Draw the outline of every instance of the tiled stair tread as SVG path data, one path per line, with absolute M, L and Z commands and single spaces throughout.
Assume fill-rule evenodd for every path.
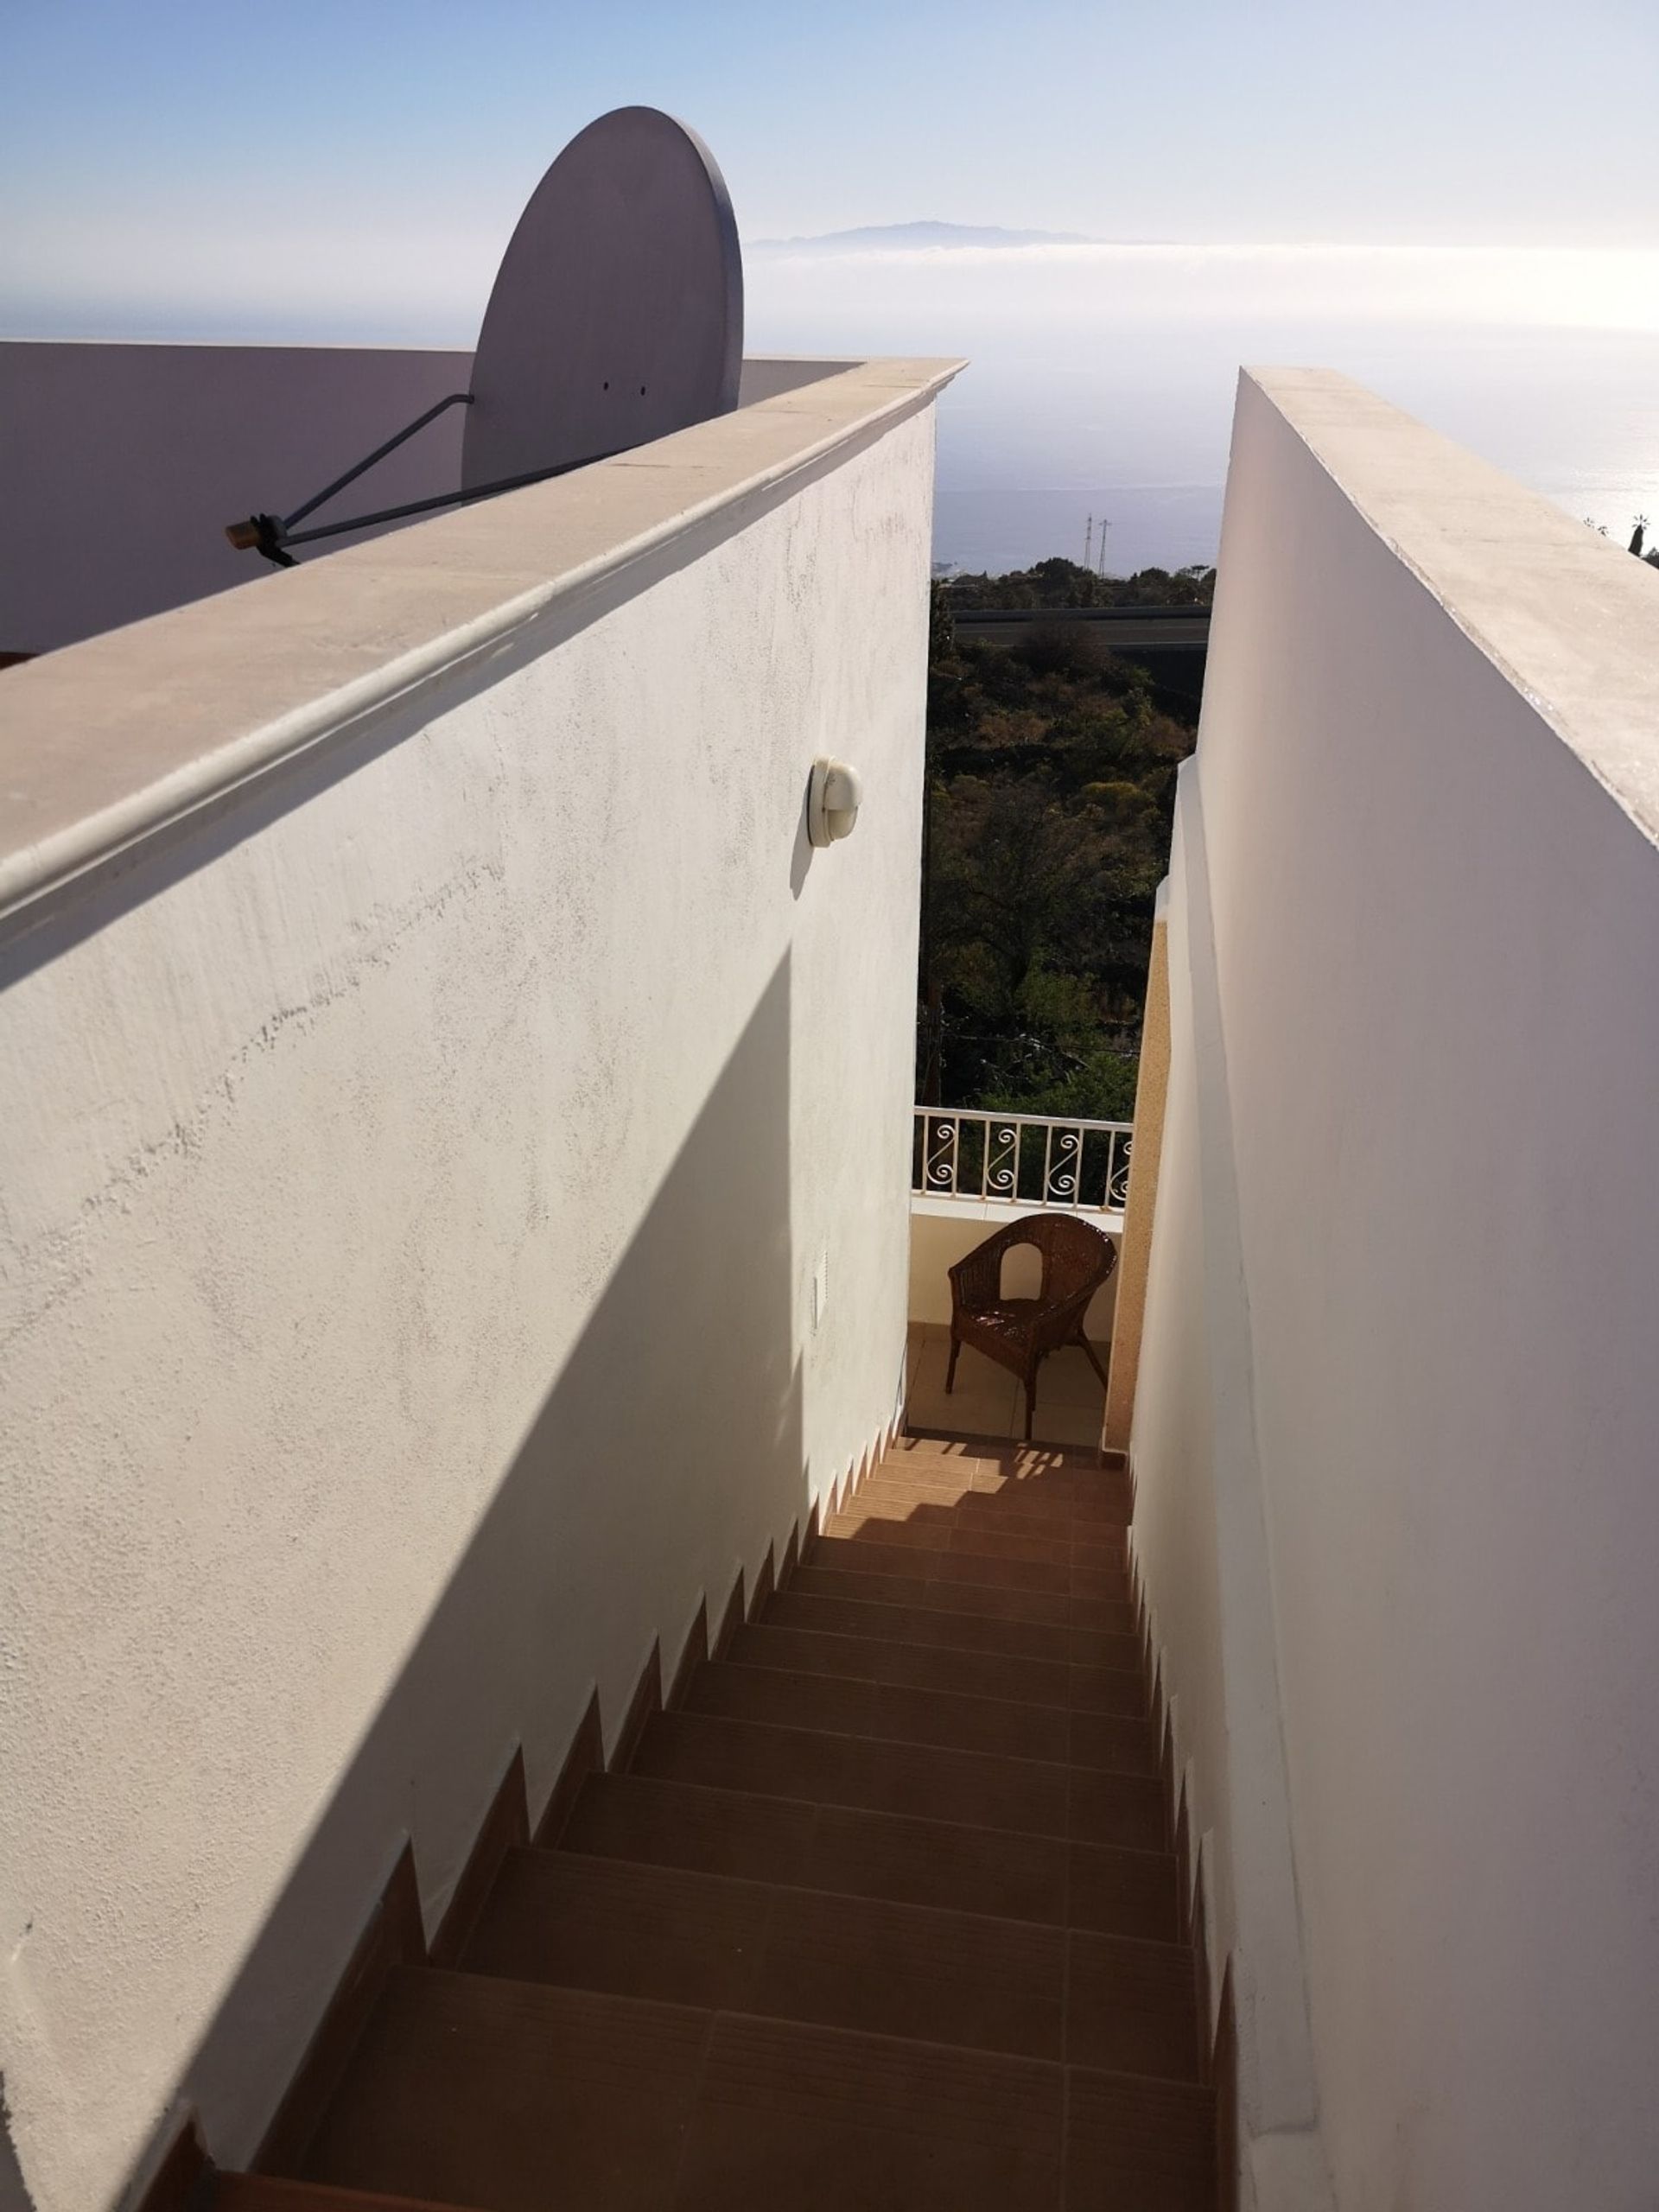
M 510 1851 L 458 1964 L 464 1970 L 525 1981 L 550 1982 L 709 2009 L 772 2010 L 755 2003 L 765 1967 L 772 1887 L 764 1883 L 563 1851 Z
M 307 2161 L 312 2179 L 491 2212 L 721 2212 L 749 2202 L 830 2212 L 854 2204 L 890 2212 L 1071 2212 L 1116 2200 L 1082 2191 L 1122 2177 L 1138 2192 L 1115 2201 L 1164 2212 L 1198 2212 L 1211 2171 L 1204 2155 L 1214 2101 L 1196 2087 L 1098 2075 L 1050 2062 L 431 1969 L 397 1969 L 390 1978 Z
M 934 1510 L 950 1510 L 971 1498 L 976 1509 L 1033 1512 L 1108 1527 L 1122 1527 L 1129 1516 L 1126 1488 L 1115 1479 L 1049 1474 L 1022 1477 L 982 1463 L 958 1461 L 899 1464 L 887 1460 L 874 1469 L 855 1494 L 860 1497 L 890 1491 L 904 1495 Z
M 1068 1940 L 1065 2056 L 1070 2063 L 1101 2070 L 1196 2082 L 1199 2075 L 1198 2005 L 1192 1955 L 1185 1945 L 1073 1931 Z
M 558 1853 L 526 1851 L 511 1856 L 462 1964 L 468 1969 L 963 2046 L 1054 2058 L 1062 2056 L 1068 1936 L 1058 1928 Z M 1090 2034 L 1135 2049 L 1133 2024 L 1113 2017 L 1103 1970 L 1095 1967 L 1086 1990 Z M 1137 2070 L 1163 2073 L 1171 2037 L 1163 2009 L 1154 2004 Z M 1188 1995 L 1188 2040 L 1192 2040 L 1190 1960 L 1173 1951 L 1176 1972 Z M 1124 1979 L 1128 2001 L 1140 2002 L 1140 1980 L 1134 1973 Z
M 1214 2092 L 1195 2085 L 1135 2080 L 1074 2068 L 1068 2070 L 1065 2212 L 1102 2212 L 1122 2206 L 1128 2212 L 1207 2212 L 1216 2203 Z
M 957 1821 L 967 1825 L 1157 1850 L 1165 1843 L 1161 1785 L 1155 1776 L 1127 1775 L 904 1742 L 889 1742 L 681 1710 L 653 1716 L 644 1732 L 633 1764 L 638 1772 L 806 1801 Z
M 868 1500 L 862 1491 L 843 1510 L 825 1519 L 823 1536 L 908 1550 L 944 1553 L 961 1559 L 1012 1560 L 1059 1567 L 1073 1565 L 1125 1573 L 1123 1546 L 1103 1540 L 1108 1531 L 1079 1537 L 1075 1524 L 1027 1516 L 1025 1525 L 1010 1527 L 1007 1515 L 995 1522 L 953 1510 L 949 1516 L 880 1510 L 881 1500 Z
M 931 2050 L 925 2045 L 723 2017 L 715 2024 L 709 2069 L 674 2212 L 721 2212 L 747 2203 L 785 2206 L 795 2212 L 1214 2212 L 1213 2158 L 1205 2159 L 1215 2109 L 1210 2092 L 1167 2083 L 1138 2083 L 1029 2061 Z M 1154 2102 L 1157 2125 L 1115 2132 L 1112 2118 Z
M 765 1623 L 948 1649 L 1002 1654 L 1137 1672 L 1141 1665 L 1140 1646 L 1133 1634 L 1072 1629 L 1063 1624 L 1012 1620 L 953 1611 L 943 1601 L 936 1606 L 894 1605 L 885 1592 L 874 1600 L 852 1597 L 832 1587 L 807 1589 L 798 1570 L 787 1586 L 767 1600 Z
M 957 1694 L 1000 1698 L 1020 1704 L 1056 1706 L 1144 1717 L 1146 1700 L 1141 1675 L 1129 1670 L 1074 1668 L 1067 1661 L 938 1648 L 899 1641 L 814 1631 L 779 1624 L 770 1605 L 762 1622 L 739 1629 L 723 1654 L 728 1662 L 954 1691 Z
M 1172 1853 L 1076 1842 L 1069 1846 L 1066 1923 L 1074 1928 L 1173 1943 L 1181 1941 L 1178 1862 Z
M 1098 1471 L 1058 1470 L 1021 1471 L 1013 1467 L 982 1462 L 896 1463 L 889 1459 L 873 1471 L 872 1481 L 910 1485 L 936 1496 L 977 1496 L 988 1503 L 995 1499 L 1011 1503 L 1043 1502 L 1065 1508 L 1074 1518 L 1085 1516 L 1122 1527 L 1132 1517 L 1132 1498 L 1127 1478 Z
M 844 2035 L 832 2059 L 824 2031 L 791 2032 L 737 2018 L 716 2023 L 709 2071 L 676 2212 L 719 2212 L 749 2202 L 786 2206 L 801 2212 L 1213 2212 L 1212 2171 L 1194 2155 L 1194 2144 L 1213 2124 L 1213 2098 L 1200 2089 L 1158 2105 L 1169 2133 L 1169 2160 L 1159 2162 L 1156 2144 L 1132 2133 L 1116 2166 L 1109 2118 L 1119 2096 L 1133 2106 L 1141 2087 L 1029 2061 L 993 2060 Z M 1055 2102 L 1070 2107 L 1080 2092 L 1081 2128 Z M 1131 2178 L 1134 2194 L 1114 2190 L 1119 2174 Z
M 1075 1564 L 1068 1558 L 1058 1565 L 1044 1559 L 1007 1555 L 1007 1548 L 959 1550 L 880 1541 L 868 1532 L 861 1535 L 825 1535 L 816 1537 L 806 1554 L 807 1563 L 821 1568 L 842 1567 L 863 1573 L 885 1573 L 910 1580 L 920 1575 L 932 1581 L 986 1587 L 1109 1597 L 1128 1602 L 1128 1573 L 1120 1565 Z
M 815 2212 L 1214 2212 L 1215 2102 L 1201 2075 L 1200 2008 L 1127 1571 L 1128 1480 L 1087 1455 L 993 1440 L 905 1440 L 807 1546 L 798 1567 L 716 1658 L 696 1665 L 675 1709 L 650 1716 L 626 1773 L 588 1775 L 555 1848 L 510 1848 L 454 1972 L 398 1967 L 389 1978 L 305 2158 L 303 2183 L 219 2177 L 211 2212 L 723 2212 L 751 2203 Z
M 1096 1478 L 1113 1471 L 1101 1468 L 1096 1452 L 1092 1448 L 1016 1440 L 1002 1435 L 955 1431 L 933 1433 L 916 1431 L 895 1440 L 884 1456 L 889 1463 L 913 1459 L 969 1458 L 982 1463 L 1032 1471 L 1077 1472 Z
M 1069 1833 L 1074 1840 L 1131 1849 L 1161 1850 L 1166 1846 L 1164 1794 L 1160 1779 L 1122 1775 L 1080 1767 L 1070 1769 Z
M 461 1963 L 465 1970 L 968 2047 L 1059 2059 L 1159 2078 L 1197 2078 L 1196 2005 L 1191 1953 L 1167 1942 L 1124 1940 L 1006 1918 L 874 1900 L 617 1860 L 523 1848 L 511 1852 Z
M 1068 1454 L 1065 1447 L 1028 1446 L 1010 1439 L 999 1439 L 976 1445 L 969 1440 L 915 1440 L 910 1448 L 890 1449 L 871 1471 L 925 1479 L 944 1478 L 954 1472 L 969 1480 L 990 1479 L 1085 1487 L 1103 1493 L 1128 1495 L 1128 1479 L 1124 1469 L 1103 1467 L 1092 1455 L 1080 1451 Z
M 711 1662 L 698 1666 L 690 1680 L 683 1709 L 898 1743 L 939 1745 L 1017 1758 L 1104 1767 L 1115 1772 L 1152 1773 L 1156 1766 L 1156 1748 L 1150 1721 L 966 1694 L 930 1688 L 844 1678 L 823 1674 Z
M 839 1893 L 1172 1941 L 1178 1931 L 1176 1861 L 1162 1850 L 1114 1849 L 878 1812 L 808 1804 L 632 1774 L 590 1776 L 580 1794 L 562 1842 L 566 1850 L 765 1880 Z
M 991 1586 L 931 1576 L 925 1570 L 926 1554 L 916 1555 L 922 1572 L 903 1575 L 840 1563 L 830 1566 L 814 1555 L 795 1572 L 790 1584 L 791 1590 L 861 1599 L 870 1603 L 912 1605 L 919 1608 L 1054 1626 L 1084 1628 L 1122 1636 L 1134 1633 L 1133 1611 L 1128 1603 L 1109 1601 L 1090 1595 L 1059 1593 L 1027 1588 Z
M 737 2206 L 780 2206 L 799 2212 L 1053 2212 L 1060 2203 L 1065 2076 L 1056 2065 L 738 2018 L 723 2018 L 715 2024 L 705 2082 L 687 2152 L 676 2212 L 729 2212 Z
M 865 1482 L 910 1486 L 934 1494 L 976 1495 L 988 1503 L 992 1499 L 1045 1498 L 1058 1503 L 1079 1503 L 1089 1512 L 1103 1508 L 1124 1519 L 1131 1499 L 1127 1477 L 1115 1471 L 1072 1468 L 1025 1468 L 995 1460 L 911 1455 L 884 1459 L 870 1470 Z
M 894 1484 L 877 1477 L 862 1486 L 846 1501 L 836 1518 L 853 1521 L 867 1530 L 912 1530 L 917 1540 L 966 1549 L 990 1540 L 1027 1539 L 1093 1548 L 1121 1566 L 1127 1556 L 1127 1529 L 1123 1523 L 1075 1513 L 1068 1503 L 1039 1498 L 1002 1497 L 971 1492 L 961 1497 L 945 1497 L 921 1486 Z
M 499 2212 L 550 2212 L 554 2206 L 669 2207 L 709 2037 L 710 2014 L 686 2008 L 432 1969 L 393 1969 L 304 2161 L 306 2177 Z
M 654 1716 L 644 1732 L 633 1770 L 823 1802 L 957 1821 L 966 1824 L 1063 1837 L 1068 1834 L 1071 1770 L 1057 1764 L 991 1757 L 985 1754 L 888 1742 L 683 1711 Z
M 344 2189 L 281 2177 L 229 2171 L 215 2173 L 202 2204 L 202 2212 L 439 2212 L 433 2200 Z M 454 2206 L 444 2206 L 442 2212 L 456 2212 Z M 481 2212 L 481 2208 L 470 2208 L 468 2212 Z
M 821 1632 L 779 1623 L 770 1605 L 761 1622 L 739 1629 L 723 1655 L 729 1665 L 813 1675 L 871 1684 L 885 1683 L 970 1697 L 999 1699 L 1020 1705 L 1069 1708 L 1072 1670 L 1068 1661 L 954 1649 L 893 1639 Z
M 870 1484 L 900 1486 L 919 1495 L 949 1503 L 973 1495 L 985 1503 L 1043 1503 L 1078 1517 L 1085 1516 L 1121 1526 L 1131 1518 L 1132 1501 L 1126 1477 L 1098 1471 L 1022 1471 L 982 1459 L 888 1459 L 877 1465 L 868 1480 Z

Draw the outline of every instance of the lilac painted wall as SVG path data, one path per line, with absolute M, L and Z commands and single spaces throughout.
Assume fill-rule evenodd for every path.
M 8 428 L 0 461 L 0 651 L 45 652 L 269 574 L 258 555 L 236 553 L 224 539 L 225 524 L 255 509 L 287 512 L 447 391 L 466 388 L 472 356 L 466 351 L 11 341 L 0 345 L 0 417 Z M 450 487 L 459 480 L 460 410 L 452 410 L 352 490 L 366 505 L 391 504 Z
M 255 510 L 286 513 L 446 393 L 467 388 L 473 355 L 467 350 L 0 341 L 0 652 L 41 653 L 270 574 L 260 556 L 233 551 L 224 537 L 225 524 Z M 317 517 L 318 521 L 423 497 L 459 484 L 461 410 L 433 423 Z M 744 362 L 740 404 L 747 404 L 823 378 L 847 363 L 782 358 Z M 380 533 L 348 535 L 307 556 L 312 559 Z

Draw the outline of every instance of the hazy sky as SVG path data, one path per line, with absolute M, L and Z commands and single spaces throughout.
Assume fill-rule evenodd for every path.
M 1659 0 L 1141 0 L 1133 9 L 1092 0 L 849 0 L 814 7 L 741 0 L 214 0 L 211 6 L 163 0 L 0 0 L 0 297 L 9 329 L 177 328 L 274 319 L 299 334 L 468 336 L 502 245 L 533 182 L 566 138 L 599 111 L 632 100 L 665 106 L 696 124 L 715 149 L 748 238 L 926 217 L 1070 231 L 1125 239 L 1659 245 Z

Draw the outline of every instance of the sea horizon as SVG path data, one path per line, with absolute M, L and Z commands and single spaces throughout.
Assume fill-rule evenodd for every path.
M 964 355 L 969 365 L 939 403 L 934 559 L 967 570 L 1019 569 L 1052 555 L 1092 559 L 1111 575 L 1216 560 L 1235 389 L 1240 367 L 1254 363 L 1338 368 L 1568 511 L 1625 538 L 1637 515 L 1659 515 L 1659 251 L 1640 248 L 1059 243 L 888 246 L 856 232 L 849 247 L 819 239 L 751 244 L 746 250 L 747 352 Z M 333 260 L 327 289 L 308 297 L 283 263 L 257 300 L 207 239 L 180 297 L 75 296 L 73 261 L 53 281 L 43 265 L 0 306 L 0 332 L 13 336 L 273 343 L 470 345 L 493 271 L 493 255 L 470 232 L 441 242 L 419 272 L 402 263 L 357 272 Z

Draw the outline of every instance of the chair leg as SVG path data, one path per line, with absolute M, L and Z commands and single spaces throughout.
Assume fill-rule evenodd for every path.
M 945 1386 L 946 1393 L 950 1394 L 953 1391 L 954 1379 L 960 1348 L 960 1339 L 952 1333 Z
M 1084 1333 L 1080 1324 L 1076 1341 L 1081 1347 L 1101 1382 L 1103 1389 L 1108 1387 L 1108 1377 L 1092 1344 Z
M 1027 1443 L 1032 1440 L 1037 1389 L 1038 1363 L 1034 1363 L 1027 1369 L 1025 1379 L 1026 1405 L 1026 1416 L 1024 1439 Z

